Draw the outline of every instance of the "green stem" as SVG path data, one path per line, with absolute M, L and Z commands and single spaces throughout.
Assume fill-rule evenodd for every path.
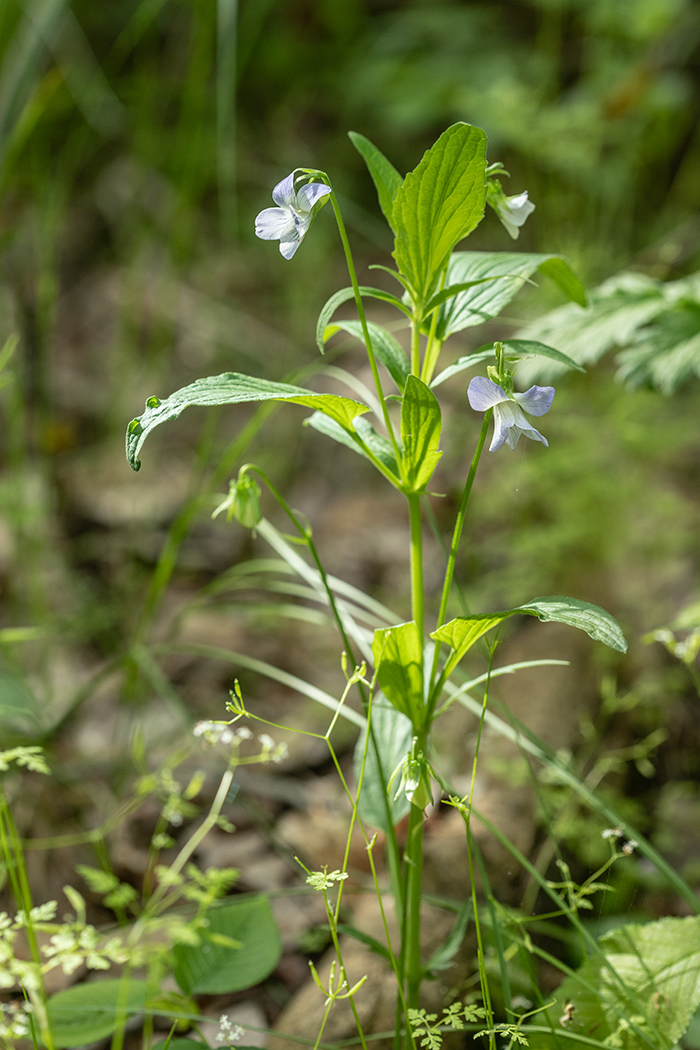
M 424 634 L 424 593 L 422 543 L 422 530 L 420 500 L 420 495 L 416 493 L 407 494 L 410 519 L 410 565 L 412 617 L 417 626 L 422 645 Z
M 404 857 L 406 892 L 406 915 L 404 936 L 402 950 L 406 979 L 406 1009 L 417 1009 L 419 1005 L 419 997 L 422 974 L 421 955 L 421 913 L 423 850 L 423 812 L 418 806 L 410 805 L 408 835 Z M 410 1045 L 410 1027 L 406 1018 L 407 1031 L 406 1046 Z M 421 750 L 424 750 L 424 742 L 421 742 Z
M 385 426 L 392 445 L 397 464 L 401 464 L 401 455 L 391 421 L 379 374 L 377 363 L 372 344 L 356 273 L 353 257 L 341 212 L 334 192 L 332 189 L 329 199 L 333 208 L 339 232 L 345 255 L 348 271 L 353 289 L 356 306 L 362 329 L 371 369 L 381 408 Z
M 485 956 L 478 911 L 471 833 L 471 816 L 478 758 L 489 693 L 490 677 L 495 649 L 495 643 L 490 647 L 488 677 L 484 694 L 475 747 L 470 788 L 466 810 L 461 810 L 465 823 L 471 896 L 478 951 L 478 964 L 482 998 L 486 1014 L 487 1027 L 493 1030 L 493 1013 L 485 964 Z M 495 1048 L 495 1036 L 492 1032 L 489 1038 L 489 1048 Z
M 453 581 L 457 555 L 474 480 L 485 442 L 492 413 L 492 408 L 485 413 L 477 445 L 463 492 L 459 510 L 455 523 L 445 575 L 437 623 L 438 627 L 444 624 Z M 434 688 L 435 680 L 437 675 L 440 651 L 439 641 L 435 646 L 430 683 L 428 719 L 432 716 L 439 693 Z
M 411 325 L 411 373 L 420 377 L 420 321 L 414 316 Z

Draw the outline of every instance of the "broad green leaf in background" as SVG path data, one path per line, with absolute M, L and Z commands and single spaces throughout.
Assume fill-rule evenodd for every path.
M 180 988 L 188 994 L 219 994 L 237 991 L 251 987 L 265 979 L 277 964 L 281 955 L 281 939 L 267 897 L 258 896 L 228 903 L 209 909 L 206 916 L 209 925 L 201 932 L 201 943 L 196 946 L 177 944 L 173 950 L 173 973 Z M 226 940 L 237 942 L 241 947 L 231 947 Z
M 410 371 L 406 353 L 394 336 L 384 328 L 373 322 L 367 322 L 374 353 L 378 360 L 386 367 L 399 390 L 403 391 L 406 379 Z M 356 320 L 337 320 L 326 326 L 323 335 L 324 344 L 341 329 L 353 336 L 364 344 L 364 335 L 361 323 Z
M 534 357 L 546 357 L 567 368 L 585 372 L 584 368 L 566 355 L 554 348 L 538 342 L 527 340 L 512 339 L 501 343 L 508 356 L 517 355 L 524 360 Z M 460 358 L 454 363 L 443 370 L 430 384 L 433 388 L 451 377 L 484 361 L 495 361 L 495 353 L 493 344 L 489 344 L 468 355 Z
M 419 720 L 419 715 L 424 705 L 424 697 L 422 667 L 422 641 L 415 621 L 410 621 L 399 625 L 375 631 L 372 650 L 380 688 L 390 703 L 399 711 L 408 717 L 414 726 Z
M 441 307 L 435 335 L 441 342 L 464 328 L 480 324 L 496 316 L 515 296 L 529 278 L 538 271 L 552 279 L 566 296 L 581 307 L 585 306 L 587 301 L 583 286 L 565 259 L 557 255 L 509 252 L 498 253 L 476 252 L 461 252 L 452 254 L 448 266 L 445 289 L 451 285 L 482 280 L 480 284 L 461 292 Z M 575 310 L 577 316 L 586 316 Z M 484 278 L 499 278 L 485 281 Z
M 454 247 L 476 227 L 483 217 L 486 197 L 486 135 L 482 130 L 465 123 L 458 123 L 447 129 L 426 153 L 416 168 L 407 175 L 396 196 L 393 209 L 392 226 L 396 231 L 394 256 L 399 270 L 411 285 L 416 301 L 423 306 L 432 294 Z
M 597 955 L 587 960 L 576 974 L 567 978 L 555 993 L 556 1003 L 548 1012 L 548 1017 L 557 1027 L 564 1003 L 572 1003 L 574 1008 L 571 1022 L 567 1027 L 567 1045 L 573 1050 L 585 1044 L 576 1042 L 575 1035 L 594 1035 L 596 1040 L 624 1050 L 648 1050 L 650 1045 L 661 1050 L 670 1050 L 683 1036 L 700 1001 L 700 917 L 666 918 L 645 924 L 623 926 L 605 935 L 599 943 L 604 957 Z M 538 1036 L 537 1045 L 557 1046 L 559 1041 Z
M 469 617 L 459 617 L 439 627 L 431 636 L 434 640 L 446 643 L 452 647 L 454 652 L 447 662 L 444 674 L 449 675 L 457 664 L 477 640 L 486 632 L 516 614 L 536 615 L 543 621 L 557 621 L 583 630 L 592 638 L 601 642 L 618 651 L 626 652 L 627 643 L 617 622 L 612 616 L 599 606 L 576 599 L 562 596 L 550 596 L 537 598 L 514 609 Z
M 218 406 L 230 404 L 271 400 L 284 400 L 321 411 L 349 432 L 352 427 L 352 420 L 359 414 L 369 411 L 368 407 L 350 399 L 328 394 L 316 394 L 303 388 L 243 375 L 239 373 L 228 372 L 217 376 L 202 378 L 172 394 L 162 401 L 155 397 L 148 398 L 143 415 L 132 420 L 127 427 L 126 448 L 128 462 L 135 471 L 140 468 L 139 452 L 148 434 L 161 423 L 175 419 L 189 406 Z
M 427 385 L 414 375 L 409 375 L 405 386 L 401 414 L 401 438 L 403 446 L 403 468 L 402 473 L 408 492 L 422 492 L 430 480 L 442 454 L 439 450 L 441 427 L 441 416 L 439 404 L 435 396 Z
M 333 294 L 322 307 L 317 321 L 316 334 L 317 345 L 322 355 L 325 350 L 325 332 L 335 312 L 340 306 L 354 298 L 354 289 L 349 286 Z M 368 286 L 360 286 L 359 290 L 361 297 L 374 298 L 380 301 L 386 302 L 395 307 L 408 316 L 410 316 L 410 310 L 400 299 L 388 292 Z
M 403 182 L 403 178 L 390 162 L 372 142 L 363 135 L 350 131 L 348 134 L 353 144 L 365 161 L 376 188 L 381 209 L 390 226 L 396 232 L 393 226 L 393 204 L 399 189 Z
M 639 372 L 633 376 L 629 371 L 625 379 L 632 384 L 651 381 L 650 364 L 654 358 L 660 360 L 681 341 L 687 341 L 693 326 L 678 333 L 668 332 L 656 348 L 656 353 L 649 359 L 643 344 L 661 333 L 664 318 L 673 312 L 683 316 L 688 308 L 696 317 L 694 332 L 700 332 L 700 277 L 696 275 L 676 282 L 662 283 L 641 273 L 623 272 L 612 277 L 590 293 L 590 305 L 585 314 L 569 304 L 554 310 L 526 326 L 519 334 L 526 339 L 534 339 L 566 348 L 567 354 L 582 364 L 593 364 L 611 350 L 629 347 L 631 358 L 640 343 Z M 562 370 L 553 362 L 531 362 L 523 369 L 531 382 L 542 377 L 555 377 Z M 627 370 L 631 362 L 629 356 L 626 361 Z
M 104 1039 L 116 1029 L 118 1008 L 125 1012 L 128 1018 L 143 1011 L 146 1003 L 148 988 L 147 982 L 142 980 L 129 980 L 127 990 L 120 979 L 109 978 L 81 983 L 58 992 L 49 998 L 47 1005 L 48 1018 L 55 1046 L 61 1050 L 67 1047 L 71 1050 Z
M 359 801 L 359 813 L 362 819 L 389 834 L 388 820 L 395 827 L 410 810 L 410 803 L 402 790 L 394 800 L 396 785 L 387 794 L 385 787 L 396 768 L 411 750 L 413 728 L 410 719 L 386 700 L 381 693 L 376 695 L 372 705 L 371 717 L 372 737 L 368 745 L 366 766 Z M 354 752 L 355 781 L 359 782 L 367 729 L 360 733 Z

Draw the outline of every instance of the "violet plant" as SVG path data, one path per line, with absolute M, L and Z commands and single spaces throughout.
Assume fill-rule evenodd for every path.
M 536 271 L 552 279 L 568 298 L 585 306 L 584 288 L 565 260 L 558 255 L 456 251 L 457 246 L 480 224 L 488 203 L 514 239 L 533 208 L 525 192 L 507 198 L 497 177 L 506 174 L 500 164 L 487 164 L 485 132 L 464 122 L 448 128 L 405 179 L 366 137 L 350 134 L 375 183 L 381 208 L 394 236 L 393 266 L 381 267 L 396 285 L 394 292 L 360 284 L 341 210 L 327 172 L 298 167 L 272 190 L 275 207 L 262 210 L 255 221 L 258 237 L 278 241 L 283 258 L 291 260 L 325 204 L 334 212 L 351 284 L 333 295 L 321 311 L 316 331 L 319 350 L 340 330 L 357 339 L 367 354 L 374 388 L 361 400 L 230 372 L 199 380 L 163 399 L 149 397 L 143 414 L 129 423 L 126 441 L 128 462 L 137 470 L 144 439 L 161 423 L 177 418 L 188 405 L 216 405 L 283 400 L 312 409 L 308 425 L 364 457 L 405 500 L 410 536 L 407 557 L 411 608 L 405 621 L 378 628 L 371 638 L 347 618 L 335 583 L 326 576 L 308 526 L 287 504 L 264 472 L 246 463 L 219 509 L 269 538 L 274 534 L 262 515 L 257 477 L 278 501 L 309 551 L 319 583 L 337 625 L 350 674 L 334 718 L 348 707 L 350 688 L 356 691 L 360 710 L 351 712 L 356 723 L 368 727 L 360 741 L 358 775 L 353 797 L 353 822 L 365 836 L 371 857 L 372 822 L 387 835 L 389 873 L 400 933 L 400 943 L 384 945 L 397 979 L 396 1047 L 414 1048 L 436 1038 L 434 1020 L 421 1009 L 421 984 L 426 972 L 421 953 L 421 910 L 425 810 L 444 790 L 431 763 L 431 732 L 436 719 L 448 709 L 458 689 L 452 679 L 471 647 L 515 614 L 568 623 L 622 653 L 627 645 L 615 618 L 596 605 L 563 596 L 538 597 L 507 610 L 471 615 L 450 615 L 457 558 L 474 481 L 492 422 L 490 451 L 501 456 L 504 443 L 514 450 L 521 435 L 547 446 L 547 441 L 526 416 L 543 417 L 553 404 L 554 388 L 533 386 L 522 394 L 514 386 L 518 361 L 540 355 L 572 369 L 581 367 L 557 349 L 540 343 L 509 338 L 479 350 L 438 371 L 441 350 L 449 336 L 497 315 Z M 442 414 L 436 391 L 446 379 L 484 365 L 488 373 L 471 379 L 467 394 L 470 407 L 482 416 L 449 543 L 439 601 L 427 595 L 423 567 L 424 505 L 441 457 Z M 480 1005 L 448 1006 L 446 1028 L 479 1027 L 493 1048 L 499 1035 L 492 1008 L 480 931 L 470 828 L 478 749 L 488 704 L 488 671 L 469 794 L 449 799 L 464 817 L 469 850 L 473 913 L 479 939 Z M 362 995 L 362 983 L 348 987 L 336 934 L 343 872 L 316 879 L 323 892 L 338 957 L 338 982 L 324 992 L 330 1001 Z M 367 317 L 366 300 L 392 306 L 411 332 L 407 351 L 390 330 Z M 373 729 L 380 713 L 394 719 L 392 737 L 404 741 L 397 764 Z M 382 800 L 380 813 L 363 811 L 362 793 L 370 779 Z M 405 846 L 399 844 L 397 797 L 409 812 Z M 353 300 L 357 319 L 337 318 L 339 306 Z M 239 695 L 229 705 L 235 720 L 248 713 Z M 358 1039 L 367 1044 L 358 1018 Z M 328 898 L 337 889 L 335 906 Z

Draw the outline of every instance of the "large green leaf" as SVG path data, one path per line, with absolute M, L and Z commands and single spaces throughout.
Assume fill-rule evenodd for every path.
M 373 322 L 367 322 L 373 351 L 378 360 L 386 367 L 399 390 L 403 391 L 406 379 L 410 371 L 405 351 L 393 335 L 381 326 Z M 324 344 L 341 329 L 353 336 L 364 344 L 365 340 L 361 322 L 357 320 L 338 320 L 326 326 L 323 335 Z
M 402 176 L 374 144 L 363 135 L 350 131 L 349 136 L 354 146 L 364 159 L 376 188 L 381 209 L 389 225 L 393 228 L 393 202 L 403 181 Z
M 267 897 L 258 896 L 228 903 L 209 909 L 206 916 L 209 925 L 201 932 L 201 943 L 197 946 L 178 944 L 173 948 L 173 973 L 180 988 L 188 994 L 222 994 L 250 988 L 266 978 L 277 964 L 281 955 L 281 939 Z M 236 942 L 241 947 L 231 947 L 226 940 Z
M 417 724 L 424 702 L 422 662 L 422 640 L 415 622 L 411 621 L 395 626 L 375 631 L 372 649 L 379 685 L 389 702 L 399 711 L 408 717 L 413 725 Z
M 453 253 L 449 262 L 445 290 L 452 285 L 477 281 L 483 282 L 461 292 L 441 307 L 436 330 L 437 338 L 443 341 L 450 335 L 467 327 L 478 325 L 496 316 L 514 297 L 530 277 L 538 271 L 547 274 L 567 296 L 580 306 L 586 306 L 586 295 L 581 283 L 565 259 L 557 255 L 510 252 L 496 253 L 474 252 Z
M 592 638 L 601 642 L 618 651 L 626 652 L 627 643 L 617 622 L 611 615 L 599 606 L 576 599 L 562 596 L 549 596 L 535 599 L 516 608 L 493 613 L 457 618 L 439 627 L 430 637 L 450 645 L 454 651 L 447 663 L 445 672 L 448 676 L 454 668 L 476 641 L 489 630 L 516 614 L 533 615 L 544 621 L 557 621 L 583 630 Z
M 441 427 L 441 416 L 439 404 L 435 396 L 427 385 L 414 375 L 409 375 L 405 386 L 401 414 L 401 436 L 403 447 L 403 476 L 407 491 L 414 492 L 423 491 L 430 480 L 442 454 L 439 450 Z
M 48 1017 L 55 1046 L 61 1050 L 67 1047 L 71 1050 L 104 1039 L 115 1030 L 119 1009 L 128 1018 L 144 1010 L 148 988 L 147 982 L 142 980 L 129 980 L 126 988 L 120 979 L 107 978 L 78 984 L 52 995 L 47 1002 Z
M 407 175 L 395 198 L 391 225 L 396 231 L 394 256 L 399 270 L 408 281 L 418 302 L 424 305 L 432 293 L 454 247 L 476 227 L 483 217 L 486 197 L 486 136 L 482 130 L 465 123 L 458 123 L 447 129 L 426 153 L 416 168 Z
M 684 1034 L 700 1001 L 700 917 L 667 918 L 641 925 L 626 925 L 604 936 L 599 943 L 603 954 L 589 958 L 575 975 L 567 978 L 556 992 L 556 1003 L 548 1012 L 549 1018 L 557 1027 L 565 1003 L 574 1006 L 571 1021 L 566 1027 L 566 1045 L 574 1050 L 587 1044 L 575 1040 L 575 1035 L 594 1035 L 595 1039 L 623 1050 L 670 1050 Z M 537 1046 L 559 1046 L 559 1041 L 541 1036 L 537 1038 Z
M 386 785 L 397 767 L 411 750 L 413 727 L 409 718 L 390 704 L 382 694 L 378 694 L 373 701 L 371 715 L 371 737 L 367 751 L 367 757 L 359 802 L 359 811 L 361 819 L 389 834 L 389 823 L 395 827 L 409 811 L 411 804 L 402 790 L 395 798 L 397 784 L 387 793 Z M 361 732 L 356 745 L 354 755 L 355 782 L 359 782 L 367 730 Z
M 274 382 L 231 372 L 217 376 L 202 378 L 172 394 L 162 401 L 156 397 L 149 397 L 144 413 L 129 423 L 126 436 L 126 449 L 128 462 L 135 471 L 140 468 L 139 452 L 148 434 L 158 425 L 177 418 L 188 406 L 217 406 L 230 404 L 271 400 L 284 400 L 321 411 L 349 432 L 352 428 L 352 421 L 357 415 L 369 411 L 368 407 L 353 400 L 329 394 L 317 394 L 289 384 Z

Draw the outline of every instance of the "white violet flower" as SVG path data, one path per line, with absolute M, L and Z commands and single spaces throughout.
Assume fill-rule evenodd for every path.
M 497 180 L 489 180 L 487 187 L 487 201 L 512 239 L 518 239 L 520 229 L 535 209 L 535 205 L 529 200 L 528 192 L 524 191 L 517 195 L 507 196 Z
M 272 196 L 277 207 L 265 209 L 258 214 L 255 221 L 255 233 L 260 239 L 280 241 L 280 251 L 285 259 L 291 259 L 309 228 L 314 217 L 316 205 L 331 193 L 331 187 L 320 183 L 310 183 L 303 186 L 296 192 L 294 186 L 294 171 L 273 188 Z
M 469 405 L 476 411 L 486 412 L 489 408 L 493 408 L 494 433 L 489 450 L 494 452 L 506 442 L 511 450 L 515 448 L 521 434 L 533 440 L 538 440 L 548 447 L 548 443 L 544 436 L 527 421 L 524 411 L 536 416 L 544 415 L 550 408 L 555 392 L 554 387 L 542 387 L 534 385 L 525 392 L 508 395 L 502 387 L 486 377 L 476 377 L 471 380 L 468 390 Z

